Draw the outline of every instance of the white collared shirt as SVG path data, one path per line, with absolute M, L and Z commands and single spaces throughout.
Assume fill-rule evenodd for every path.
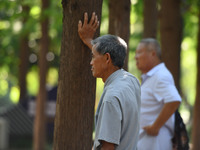
M 157 118 L 161 111 L 165 103 L 177 101 L 181 101 L 181 98 L 175 86 L 173 78 L 171 74 L 167 68 L 166 67 L 164 63 L 160 63 L 160 64 L 151 69 L 150 71 L 145 74 L 142 75 L 141 96 L 141 108 L 140 129 L 140 137 L 139 141 L 143 139 L 141 138 L 144 137 L 148 139 L 148 137 L 142 135 L 146 134 L 142 128 L 145 126 L 152 125 Z M 164 130 L 169 133 L 167 134 L 172 137 L 173 136 L 174 128 L 174 115 L 172 115 L 169 119 L 161 129 L 162 130 Z M 149 136 L 149 141 L 153 147 L 154 143 Z M 162 142 L 157 143 L 157 145 L 161 145 L 165 142 L 164 139 L 162 144 Z M 161 137 L 158 137 L 159 141 L 162 141 L 162 136 L 161 134 Z M 148 149 L 151 150 L 150 145 L 148 145 Z M 166 134 L 163 138 L 166 138 Z M 157 148 L 160 150 L 163 148 Z M 156 150 L 156 148 L 154 149 L 152 150 Z M 140 150 L 139 147 L 138 150 Z

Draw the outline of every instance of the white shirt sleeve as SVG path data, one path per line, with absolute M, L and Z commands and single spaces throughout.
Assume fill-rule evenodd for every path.
M 170 78 L 166 78 L 166 76 L 162 76 L 164 77 L 161 77 L 155 85 L 156 87 L 154 89 L 154 95 L 158 101 L 162 101 L 163 99 L 164 103 L 166 103 L 176 101 L 181 101 L 181 98 L 178 92 L 178 91 L 175 86 L 173 80 L 170 80 Z

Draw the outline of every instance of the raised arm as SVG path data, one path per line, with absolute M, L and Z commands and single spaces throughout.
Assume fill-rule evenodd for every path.
M 88 23 L 88 14 L 86 13 L 84 13 L 84 20 L 83 24 L 81 20 L 79 20 L 78 27 L 78 33 L 81 39 L 84 43 L 85 44 L 92 50 L 92 46 L 91 42 L 97 29 L 99 26 L 99 22 L 96 14 L 95 13 L 94 11 L 92 14 L 91 20 Z

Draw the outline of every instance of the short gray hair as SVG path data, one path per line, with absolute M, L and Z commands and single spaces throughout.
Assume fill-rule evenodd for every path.
M 144 44 L 145 44 L 145 45 L 149 51 L 154 50 L 155 50 L 156 53 L 159 59 L 161 59 L 161 50 L 159 42 L 155 39 L 153 38 L 147 38 L 143 39 L 139 42 Z
M 91 44 L 96 46 L 97 53 L 98 52 L 103 55 L 107 53 L 109 53 L 111 57 L 113 65 L 118 67 L 121 68 L 123 67 L 126 55 L 127 49 L 127 45 L 125 41 L 119 37 L 117 36 L 111 35 L 107 34 L 109 35 L 104 35 L 93 40 L 92 40 Z

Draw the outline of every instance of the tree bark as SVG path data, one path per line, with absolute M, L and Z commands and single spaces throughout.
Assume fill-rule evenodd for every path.
M 199 150 L 200 144 L 200 128 L 199 130 L 200 124 L 200 118 L 199 120 L 200 112 L 200 108 L 199 110 L 200 106 L 200 13 L 199 11 L 199 15 L 198 19 L 199 17 L 198 30 L 199 28 L 198 35 L 198 41 L 197 45 L 198 43 L 197 50 L 197 75 L 196 92 L 196 98 L 194 106 L 194 110 L 193 115 L 194 113 L 193 121 L 192 136 L 192 140 L 193 146 L 192 150 Z
M 179 0 L 161 0 L 161 7 L 160 24 L 161 42 L 162 54 L 162 58 L 168 68 L 171 72 L 174 78 L 176 87 L 180 92 L 180 80 L 179 82 L 180 76 L 180 53 L 181 49 L 182 33 L 182 20 L 180 8 L 181 4 L 181 1 Z
M 63 33 L 61 49 L 60 60 L 59 78 L 56 108 L 56 112 L 54 134 L 54 142 L 53 149 L 56 150 L 88 150 L 92 148 L 92 139 L 94 116 L 95 92 L 96 85 L 95 78 L 92 76 L 90 64 L 91 56 L 91 52 L 88 47 L 83 44 L 78 35 L 77 26 L 80 19 L 83 21 L 83 16 L 84 12 L 88 12 L 89 16 L 89 20 L 93 11 L 95 11 L 99 19 L 101 18 L 101 14 L 102 0 L 62 0 L 63 12 Z M 99 29 L 98 34 L 99 36 Z
M 122 1 L 116 0 L 109 0 L 109 34 L 117 35 L 118 36 L 125 40 L 126 44 L 127 42 L 127 46 L 129 45 L 130 29 L 130 4 L 131 6 L 130 0 L 120 0 Z M 126 70 L 128 70 L 128 66 L 129 48 L 127 48 L 127 55 L 125 61 L 124 67 L 122 67 Z
M 48 67 L 46 56 L 49 49 L 49 37 L 48 33 L 49 27 L 49 19 L 45 12 L 45 11 L 49 6 L 49 0 L 42 0 L 42 8 L 41 27 L 42 36 L 40 42 L 39 61 L 39 78 L 40 76 L 39 83 L 39 91 L 36 102 L 36 114 L 34 124 L 34 150 L 43 150 L 45 149 L 46 139 L 46 116 L 45 112 L 46 108 L 46 101 L 47 97 L 46 86 L 46 78 Z
M 155 38 L 156 40 L 157 34 L 157 29 L 158 15 L 157 0 L 144 0 L 144 13 L 143 11 L 144 17 L 144 25 L 143 23 L 144 27 L 143 38 Z

